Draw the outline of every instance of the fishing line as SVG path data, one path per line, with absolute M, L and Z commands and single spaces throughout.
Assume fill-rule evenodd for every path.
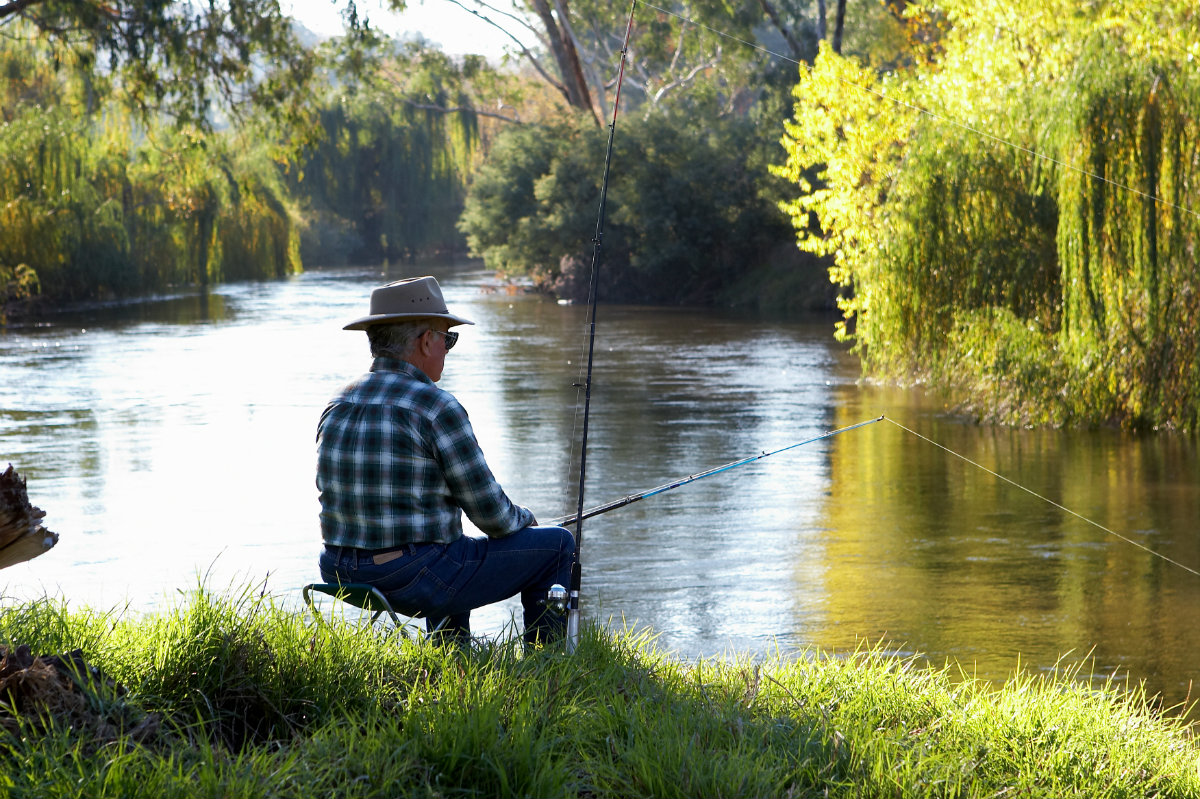
M 1082 176 L 1097 180 L 1162 205 L 1200 218 L 1200 212 L 1126 185 L 987 132 L 949 117 L 905 101 L 891 97 L 877 90 L 859 85 L 841 78 L 834 77 L 839 83 L 963 130 L 1076 173 Z M 696 21 L 677 13 L 642 0 L 642 5 L 668 15 L 717 35 L 799 66 L 808 66 L 805 63 L 778 52 Z
M 976 467 L 1012 486 L 1021 490 L 1123 541 L 1196 576 L 1200 576 L 1199 571 L 1171 558 L 1080 514 L 994 471 L 903 425 L 888 417 L 881 417 L 897 427 Z

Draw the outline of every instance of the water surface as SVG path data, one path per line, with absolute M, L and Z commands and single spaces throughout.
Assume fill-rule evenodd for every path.
M 876 644 L 940 664 L 950 659 L 984 679 L 1003 680 L 1019 666 L 1036 671 L 1086 660 L 1085 672 L 1145 684 L 1171 704 L 1183 701 L 1200 669 L 1195 623 L 1200 606 L 1200 578 L 1154 554 L 1200 569 L 1200 479 L 1194 439 L 1099 432 L 1028 431 L 967 425 L 926 394 L 862 384 L 856 360 L 831 339 L 832 320 L 782 321 L 704 311 L 607 306 L 600 309 L 589 445 L 588 506 L 883 415 L 935 441 L 937 447 L 886 421 L 788 451 L 590 520 L 583 541 L 585 615 L 613 624 L 650 627 L 662 646 L 688 656 L 822 649 L 838 653 Z M 314 476 L 315 424 L 328 397 L 370 365 L 365 336 L 339 327 L 364 313 L 371 286 L 413 273 L 395 268 L 318 270 L 277 282 L 235 284 L 136 303 L 78 309 L 0 333 L 0 455 L 28 478 L 31 499 L 63 539 L 49 554 L 4 572 L 8 597 L 64 595 L 72 604 L 150 610 L 204 581 L 215 588 L 261 581 L 283 602 L 299 603 L 299 586 L 315 579 L 319 534 Z M 449 356 L 442 385 L 463 400 L 496 474 L 514 498 L 546 519 L 573 511 L 582 409 L 577 384 L 586 350 L 586 310 L 514 292 L 480 271 L 449 266 L 420 268 L 440 276 L 451 308 L 475 321 Z M 502 635 L 517 605 L 511 601 L 476 612 L 476 632 Z M 1075 516 L 979 468 L 983 466 L 1085 517 Z

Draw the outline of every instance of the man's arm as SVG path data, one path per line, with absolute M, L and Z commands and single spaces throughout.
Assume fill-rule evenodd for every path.
M 435 416 L 434 422 L 437 456 L 454 500 L 477 528 L 492 538 L 505 536 L 537 523 L 534 514 L 528 509 L 517 505 L 511 501 L 493 475 L 475 436 L 465 409 L 455 400 L 451 399 Z

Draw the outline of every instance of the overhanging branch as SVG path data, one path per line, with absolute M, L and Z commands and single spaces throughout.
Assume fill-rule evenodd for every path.
M 0 4 L 0 20 L 19 14 L 27 8 L 43 1 L 41 0 L 13 0 L 10 2 Z
M 448 107 L 422 103 L 407 99 L 403 99 L 404 104 L 417 109 L 437 112 L 445 114 L 460 113 L 458 112 L 470 113 L 514 124 L 525 124 L 518 118 L 505 116 L 499 113 L 491 112 L 468 106 L 458 106 Z
M 514 42 L 519 49 L 521 54 L 533 67 L 544 80 L 567 98 L 568 94 L 566 86 L 549 74 L 529 49 L 514 34 L 501 24 L 459 0 L 446 0 L 457 6 L 498 30 Z M 491 11 L 508 17 L 529 29 L 533 30 L 529 25 L 514 14 L 480 3 L 484 7 Z

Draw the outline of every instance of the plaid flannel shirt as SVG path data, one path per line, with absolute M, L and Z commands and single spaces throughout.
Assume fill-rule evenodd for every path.
M 369 373 L 343 389 L 329 404 L 320 418 L 317 437 L 318 462 L 317 485 L 320 494 L 322 535 L 325 543 L 365 549 L 389 549 L 408 543 L 448 543 L 462 536 L 462 511 L 486 535 L 499 538 L 536 523 L 532 512 L 511 502 L 489 469 L 463 407 L 451 394 L 440 389 L 418 368 L 399 359 L 375 358 Z

